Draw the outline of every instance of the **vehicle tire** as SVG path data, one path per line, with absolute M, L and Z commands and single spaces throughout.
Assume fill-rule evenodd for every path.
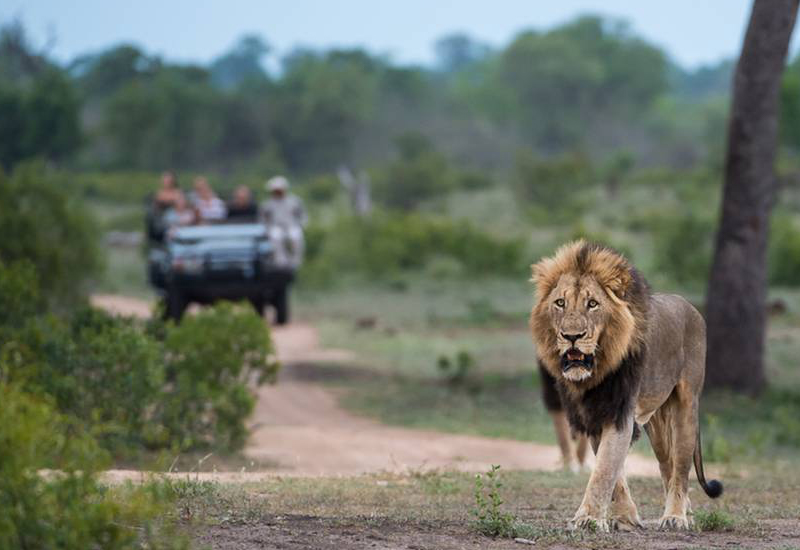
M 272 300 L 272 304 L 276 311 L 275 320 L 276 324 L 280 325 L 284 325 L 289 322 L 290 312 L 289 306 L 288 291 L 289 286 L 287 285 L 275 291 Z
M 189 303 L 185 296 L 180 292 L 176 290 L 170 290 L 165 297 L 165 306 L 164 310 L 165 318 L 174 320 L 177 324 L 180 321 L 187 308 Z
M 266 310 L 266 302 L 263 297 L 259 296 L 260 297 L 251 298 L 249 300 L 255 311 L 259 317 L 263 318 Z

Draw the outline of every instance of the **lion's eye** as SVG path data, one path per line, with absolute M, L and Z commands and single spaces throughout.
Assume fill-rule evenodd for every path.
M 563 308 L 565 305 L 565 300 L 562 298 L 560 298 L 555 301 L 556 306 Z
M 592 299 L 590 299 L 587 305 L 589 309 L 593 309 L 597 307 L 599 304 L 596 300 Z

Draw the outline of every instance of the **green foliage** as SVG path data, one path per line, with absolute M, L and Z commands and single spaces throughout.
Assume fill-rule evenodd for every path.
M 704 532 L 713 531 L 729 531 L 733 530 L 734 524 L 733 518 L 729 514 L 722 510 L 707 510 L 699 509 L 694 511 L 694 519 L 697 529 Z
M 293 169 L 315 169 L 334 166 L 349 159 L 354 138 L 366 122 L 374 107 L 383 63 L 360 50 L 333 50 L 325 54 L 301 50 L 295 52 L 284 61 L 284 75 L 271 91 L 273 134 L 289 167 Z
M 43 157 L 50 160 L 62 160 L 75 152 L 81 143 L 81 134 L 79 126 L 79 103 L 72 84 L 64 73 L 54 68 L 49 68 L 38 73 L 32 83 L 26 86 L 10 86 L 7 82 L 0 86 L 0 166 L 10 169 L 21 161 L 35 157 Z
M 713 241 L 715 220 L 706 214 L 689 210 L 654 216 L 649 223 L 654 240 L 654 247 L 657 252 L 652 269 L 670 278 L 675 283 L 692 288 L 698 288 L 705 284 L 709 275 L 713 251 Z
M 260 384 L 270 380 L 277 370 L 268 328 L 250 309 L 224 304 L 189 317 L 179 326 L 152 321 L 146 328 L 131 319 L 121 319 L 93 309 L 79 309 L 66 318 L 38 315 L 38 310 L 27 303 L 36 304 L 35 277 L 24 279 L 33 272 L 28 264 L 16 263 L 0 267 L 0 291 L 10 291 L 16 295 L 0 294 L 0 306 L 6 305 L 0 326 L 0 379 L 15 382 L 33 394 L 46 397 L 60 413 L 82 422 L 104 448 L 118 456 L 134 456 L 147 449 L 187 450 L 200 448 L 233 451 L 243 446 L 247 433 L 244 422 L 255 404 L 249 385 L 254 381 Z
M 513 538 L 518 537 L 518 520 L 513 514 L 505 512 L 501 509 L 503 502 L 500 492 L 502 485 L 499 474 L 500 465 L 492 465 L 490 470 L 483 475 L 479 474 L 475 475 L 475 483 L 474 492 L 476 508 L 473 512 L 476 518 L 474 528 L 483 535 L 492 537 Z
M 115 452 L 132 453 L 143 446 L 154 447 L 160 442 L 151 440 L 156 426 L 160 425 L 161 419 L 153 416 L 152 409 L 159 399 L 165 383 L 163 356 L 159 343 L 150 338 L 130 320 L 118 319 L 98 310 L 86 308 L 76 312 L 66 321 L 51 317 L 37 320 L 24 328 L 17 341 L 28 348 L 30 362 L 10 371 L 12 375 L 23 380 L 30 391 L 51 396 L 59 412 L 81 420 L 90 426 L 103 447 Z
M 269 47 L 259 35 L 247 35 L 240 38 L 232 49 L 215 60 L 211 65 L 210 70 L 212 83 L 216 86 L 225 89 L 234 89 L 249 80 L 261 80 L 266 79 L 266 74 L 263 69 L 261 63 L 263 56 L 269 52 Z
M 161 496 L 148 487 L 127 489 L 125 499 L 116 499 L 96 482 L 94 472 L 107 464 L 105 455 L 91 438 L 78 428 L 74 421 L 54 411 L 46 400 L 29 395 L 14 385 L 0 382 L 0 476 L 0 548 L 58 548 L 66 550 L 80 550 L 91 548 L 140 549 L 145 542 L 150 547 L 169 549 L 188 548 L 185 537 L 176 537 L 161 520 L 165 512 Z
M 468 351 L 460 350 L 452 361 L 448 355 L 440 355 L 437 361 L 437 367 L 447 384 L 454 387 L 461 387 L 466 385 L 468 378 L 473 370 L 475 365 L 474 357 Z
M 502 240 L 480 231 L 465 222 L 456 222 L 443 218 L 418 214 L 377 212 L 365 219 L 342 217 L 326 228 L 310 228 L 308 233 L 307 262 L 301 274 L 307 283 L 328 284 L 348 273 L 366 275 L 375 278 L 386 278 L 403 271 L 421 269 L 430 261 L 438 257 L 448 257 L 462 264 L 464 275 L 517 274 L 523 272 L 522 243 L 516 240 Z
M 575 147 L 581 144 L 587 126 L 600 121 L 610 124 L 615 117 L 633 116 L 643 111 L 656 96 L 666 89 L 666 65 L 663 53 L 634 36 L 623 23 L 594 17 L 583 17 L 545 33 L 529 31 L 519 34 L 502 54 L 500 61 L 502 83 L 513 91 L 520 127 L 536 144 L 551 148 Z
M 592 183 L 593 171 L 590 162 L 586 157 L 576 154 L 569 154 L 553 159 L 543 159 L 528 151 L 521 151 L 517 156 L 516 164 L 517 180 L 517 188 L 519 195 L 544 217 L 551 219 L 569 215 L 570 219 L 578 216 L 588 205 L 588 190 Z
M 43 306 L 38 283 L 38 276 L 34 267 L 31 263 L 25 260 L 22 260 L 6 265 L 0 261 L 0 342 L 5 337 L 4 332 L 14 330 L 26 320 L 42 310 Z
M 428 138 L 418 133 L 407 133 L 396 138 L 395 143 L 399 153 L 399 158 L 390 164 L 385 174 L 376 181 L 375 190 L 376 197 L 388 207 L 411 211 L 422 202 L 431 198 L 443 195 L 454 187 L 454 181 L 446 158 L 436 150 Z
M 307 183 L 299 187 L 298 191 L 305 198 L 312 202 L 319 203 L 326 203 L 334 199 L 340 192 L 341 186 L 335 175 L 321 175 L 313 178 Z
M 247 310 L 243 311 L 230 304 L 223 303 L 193 316 L 188 316 L 180 325 L 167 327 L 165 342 L 166 360 L 166 376 L 170 383 L 161 402 L 159 414 L 162 418 L 171 440 L 180 441 L 182 448 L 214 447 L 229 450 L 239 449 L 245 442 L 247 431 L 244 422 L 253 409 L 255 402 L 248 385 L 254 379 L 260 384 L 273 380 L 278 368 L 273 356 L 273 349 L 268 329 L 262 319 Z
M 770 242 L 768 255 L 769 259 L 769 280 L 771 284 L 782 286 L 800 286 L 800 231 L 790 216 L 779 214 L 773 216 L 771 225 Z
M 210 84 L 207 74 L 202 71 L 176 70 L 163 69 L 152 75 L 144 75 L 119 88 L 106 100 L 101 134 L 106 137 L 112 157 L 103 164 L 119 167 L 146 169 L 158 169 L 164 167 L 204 166 L 207 159 L 220 156 L 217 147 L 222 147 L 226 137 L 225 130 L 224 104 L 220 101 L 219 94 Z
M 0 241 L 0 260 L 8 262 L 23 260 L 30 262 L 36 270 L 41 288 L 41 294 L 50 304 L 61 304 L 74 302 L 81 297 L 84 282 L 100 268 L 97 237 L 94 221 L 86 210 L 67 195 L 60 177 L 46 170 L 41 163 L 19 165 L 10 178 L 0 173 L 0 233 L 3 237 Z

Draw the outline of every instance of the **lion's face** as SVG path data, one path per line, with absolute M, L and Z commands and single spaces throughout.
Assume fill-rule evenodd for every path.
M 548 371 L 555 377 L 560 377 L 583 388 L 593 386 L 619 365 L 623 357 L 640 343 L 643 335 L 645 299 L 646 292 L 644 283 L 635 278 L 635 272 L 623 257 L 612 250 L 579 241 L 561 248 L 554 257 L 544 259 L 532 267 L 537 288 L 536 303 L 531 314 L 531 326 L 538 353 Z
M 582 381 L 592 376 L 595 366 L 595 359 L 603 332 L 613 309 L 605 292 L 595 279 L 589 275 L 579 277 L 570 274 L 561 276 L 558 283 L 547 298 L 547 311 L 561 362 L 562 374 L 567 380 Z

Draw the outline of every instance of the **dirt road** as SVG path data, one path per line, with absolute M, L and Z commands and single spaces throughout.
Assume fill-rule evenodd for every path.
M 279 357 L 284 366 L 277 384 L 259 389 L 257 406 L 250 424 L 253 431 L 244 453 L 256 463 L 269 465 L 258 468 L 258 472 L 230 473 L 219 477 L 252 479 L 268 475 L 323 476 L 350 475 L 382 471 L 403 472 L 411 470 L 450 469 L 465 471 L 485 471 L 493 464 L 501 464 L 505 470 L 554 470 L 560 467 L 558 449 L 554 446 L 516 441 L 385 426 L 375 421 L 353 415 L 338 406 L 334 393 L 322 386 L 296 376 L 294 369 L 300 364 L 346 362 L 353 358 L 348 351 L 322 348 L 313 327 L 301 323 L 275 329 L 273 333 Z M 92 303 L 115 313 L 145 317 L 150 314 L 150 304 L 137 299 L 115 296 L 95 296 Z M 631 454 L 626 467 L 631 475 L 658 476 L 657 464 L 651 459 Z M 127 473 L 117 472 L 109 475 L 127 477 Z

